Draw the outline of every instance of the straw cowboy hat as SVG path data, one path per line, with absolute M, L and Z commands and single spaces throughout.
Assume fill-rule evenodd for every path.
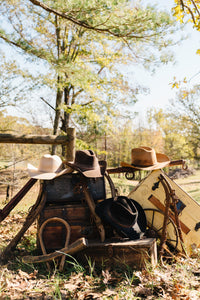
M 118 233 L 120 235 L 124 237 L 128 237 L 128 238 L 133 240 L 141 238 L 145 234 L 147 224 L 145 212 L 139 203 L 132 199 L 130 199 L 124 196 L 118 196 L 116 199 L 112 198 L 106 199 L 96 205 L 95 211 L 100 218 L 105 222 L 109 223 Z
M 104 175 L 106 168 L 106 161 L 98 161 L 97 157 L 96 157 L 94 152 L 91 150 L 77 150 L 75 154 L 75 158 L 74 163 L 68 162 L 66 162 L 64 163 L 73 169 L 76 170 L 82 174 L 86 177 L 93 178 L 97 177 L 101 177 Z
M 72 171 L 74 170 L 69 167 L 64 169 L 62 160 L 56 155 L 55 155 L 46 154 L 41 157 L 38 168 L 34 167 L 32 164 L 28 164 L 27 169 L 28 173 L 31 178 L 47 180 L 50 180 L 63 174 L 74 172 Z
M 158 153 L 156 153 L 154 149 L 149 147 L 140 147 L 138 148 L 133 148 L 131 152 L 131 164 L 125 162 L 121 162 L 121 166 L 124 167 L 129 167 L 140 170 L 151 170 L 160 169 L 166 166 L 170 163 L 170 161 L 169 157 L 164 154 Z

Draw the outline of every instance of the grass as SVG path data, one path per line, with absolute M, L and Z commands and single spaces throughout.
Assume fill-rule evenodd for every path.
M 115 175 L 116 176 L 112 176 L 112 179 L 115 185 L 115 186 L 118 190 L 120 195 L 128 195 L 133 188 L 137 185 L 139 181 L 135 180 L 128 180 L 124 177 L 118 177 Z
M 191 175 L 186 178 L 182 178 L 175 180 L 176 183 L 181 186 L 183 190 L 187 192 L 192 198 L 198 202 L 200 202 L 200 170 L 196 170 L 194 175 Z

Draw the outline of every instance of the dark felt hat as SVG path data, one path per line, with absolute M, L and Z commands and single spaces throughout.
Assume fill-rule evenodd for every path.
M 106 161 L 98 161 L 97 157 L 96 157 L 94 152 L 91 150 L 77 150 L 75 154 L 75 158 L 74 163 L 66 162 L 66 165 L 70 166 L 72 169 L 76 170 L 81 173 L 85 176 L 90 178 L 101 177 L 104 175 L 106 168 Z
M 107 199 L 97 204 L 96 208 L 96 212 L 99 217 L 104 221 L 108 223 L 115 228 L 117 232 L 121 235 L 129 238 L 133 240 L 141 238 L 145 234 L 147 224 L 145 212 L 139 203 L 132 199 L 130 199 L 124 196 L 118 196 L 116 199 L 112 198 Z

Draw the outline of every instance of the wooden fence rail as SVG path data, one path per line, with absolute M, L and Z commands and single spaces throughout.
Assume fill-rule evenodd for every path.
M 60 145 L 66 145 L 66 160 L 71 161 L 73 161 L 75 153 L 75 140 L 76 136 L 75 129 L 73 128 L 68 128 L 67 130 L 67 134 L 66 136 L 48 135 L 22 135 L 4 134 L 0 134 L 0 143 L 8 143 L 35 144 L 41 144 Z

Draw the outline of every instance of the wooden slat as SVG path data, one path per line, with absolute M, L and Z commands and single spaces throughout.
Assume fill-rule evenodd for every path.
M 77 260 L 87 264 L 86 258 L 89 257 L 94 261 L 95 261 L 95 265 L 99 265 L 102 266 L 102 262 L 106 262 L 106 266 L 123 266 L 127 265 L 131 267 L 131 266 L 139 268 L 143 268 L 147 260 L 149 260 L 153 266 L 157 264 L 157 246 L 155 238 L 143 238 L 145 239 L 133 240 L 124 240 L 114 241 L 111 239 L 102 243 L 97 241 L 88 241 L 88 247 L 76 255 Z
M 13 143 L 32 144 L 61 144 L 66 145 L 66 144 L 70 137 L 66 136 L 46 135 L 39 135 L 41 136 L 33 135 L 22 135 L 4 134 L 0 134 L 0 143 Z
M 147 199 L 160 210 L 164 213 L 165 213 L 165 206 L 154 196 L 152 195 Z M 181 220 L 180 222 L 181 228 L 184 233 L 187 234 L 191 231 L 190 230 Z M 170 212 L 169 211 L 169 215 L 171 219 L 175 222 L 175 216 Z

